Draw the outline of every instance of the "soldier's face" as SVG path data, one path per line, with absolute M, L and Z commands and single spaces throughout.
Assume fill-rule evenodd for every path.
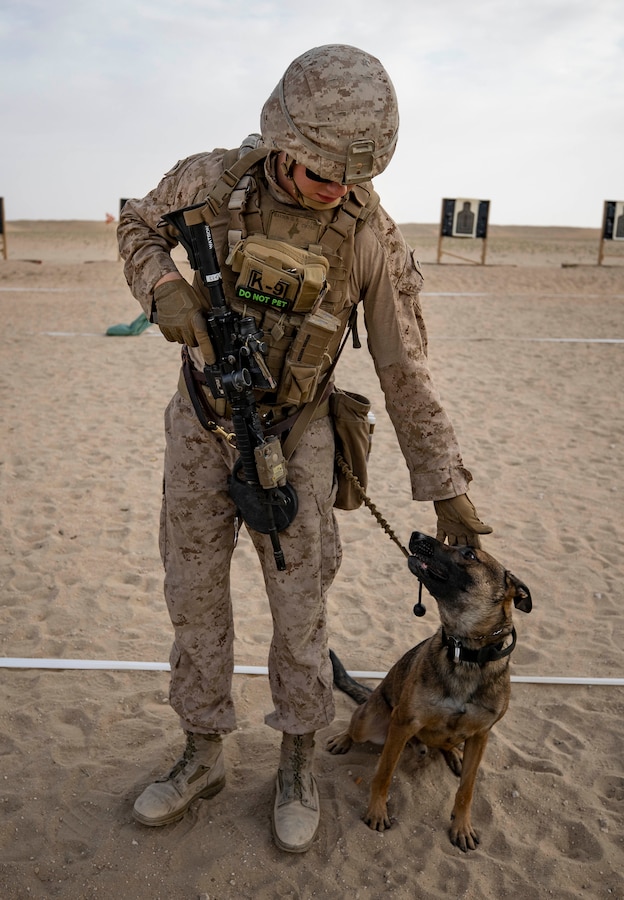
M 331 203 L 344 196 L 348 192 L 348 187 L 339 183 L 331 181 L 321 180 L 301 164 L 295 164 L 292 173 L 292 178 L 302 195 L 308 199 L 321 203 Z M 315 176 L 310 179 L 309 175 Z

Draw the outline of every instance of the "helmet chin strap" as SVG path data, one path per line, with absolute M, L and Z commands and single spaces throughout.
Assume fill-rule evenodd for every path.
M 327 203 L 319 202 L 306 197 L 302 194 L 293 177 L 293 171 L 297 161 L 285 153 L 282 163 L 278 159 L 278 163 L 284 176 L 288 181 L 292 187 L 294 195 L 300 205 L 305 208 L 316 210 L 332 209 L 340 205 L 344 198 L 342 195 L 335 200 Z

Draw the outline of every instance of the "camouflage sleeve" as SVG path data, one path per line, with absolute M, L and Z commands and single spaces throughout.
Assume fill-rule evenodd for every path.
M 124 261 L 124 273 L 132 294 L 141 304 L 147 316 L 151 318 L 154 286 L 164 274 L 178 271 L 170 254 L 177 241 L 173 232 L 167 227 L 158 228 L 158 224 L 163 214 L 199 202 L 207 189 L 213 185 L 221 174 L 224 150 L 216 150 L 211 153 L 195 155 L 179 162 L 163 177 L 158 186 L 142 199 L 130 199 L 124 204 L 117 232 L 120 253 Z
M 445 499 L 465 493 L 473 476 L 464 467 L 456 434 L 433 383 L 427 360 L 427 334 L 419 298 L 423 278 L 413 254 L 396 225 L 383 209 L 379 209 L 361 233 L 363 257 L 359 247 L 356 255 L 360 270 L 365 257 L 367 272 L 360 272 L 360 283 L 369 347 L 385 398 L 385 402 L 410 474 L 412 493 L 414 500 L 434 500 Z

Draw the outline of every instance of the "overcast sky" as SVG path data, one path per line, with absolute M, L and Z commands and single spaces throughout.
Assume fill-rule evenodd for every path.
M 320 0 L 309 3 L 261 0 L 0 0 L 0 190 L 7 219 L 103 219 L 107 211 L 117 215 L 120 197 L 142 197 L 179 158 L 219 146 L 236 146 L 247 133 L 259 130 L 259 110 L 291 60 L 312 46 L 348 42 L 379 57 L 391 75 L 399 98 L 401 121 L 398 149 L 387 171 L 375 181 L 385 207 L 398 222 L 439 222 L 442 197 L 489 199 L 491 224 L 601 226 L 603 201 L 624 199 L 624 3 L 620 0 Z

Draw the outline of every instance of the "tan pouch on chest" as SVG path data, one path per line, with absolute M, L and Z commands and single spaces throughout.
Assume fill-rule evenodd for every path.
M 260 235 L 251 235 L 234 246 L 226 262 L 238 276 L 235 287 L 235 296 L 243 302 L 281 312 L 307 313 L 318 307 L 328 289 L 327 276 L 330 264 L 324 256 Z
M 285 405 L 292 404 L 299 406 L 311 400 L 315 394 L 322 372 L 332 363 L 327 351 L 341 324 L 340 319 L 324 310 L 320 309 L 307 315 L 297 333 L 286 356 L 278 391 L 278 402 Z

